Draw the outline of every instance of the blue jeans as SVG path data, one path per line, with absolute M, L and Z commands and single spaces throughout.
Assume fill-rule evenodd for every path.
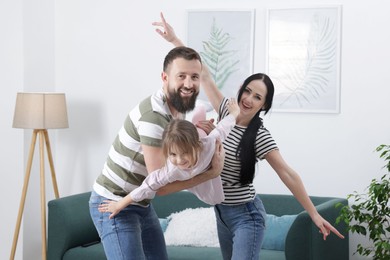
M 92 192 L 89 203 L 91 217 L 102 241 L 105 253 L 109 260 L 128 260 L 132 259 L 136 260 L 153 259 L 159 260 L 164 259 L 168 259 L 167 254 L 164 237 L 158 218 L 152 206 L 145 207 L 130 205 L 124 209 L 112 219 L 109 218 L 110 213 L 102 213 L 98 211 L 98 205 L 108 199 L 99 195 L 95 192 Z
M 266 213 L 262 202 L 257 196 L 253 201 L 238 205 L 234 205 L 232 206 L 219 204 L 214 207 L 217 223 L 218 236 L 222 254 L 224 260 L 249 260 L 254 259 L 258 260 L 262 243 L 263 242 L 265 227 L 265 221 Z

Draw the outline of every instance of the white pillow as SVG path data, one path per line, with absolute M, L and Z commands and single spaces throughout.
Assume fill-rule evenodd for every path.
M 168 246 L 183 246 L 206 247 L 219 247 L 219 243 L 217 233 L 216 221 L 213 206 L 208 208 L 194 208 L 196 209 L 189 208 L 177 213 L 171 214 L 168 218 L 169 223 L 164 234 L 167 247 Z

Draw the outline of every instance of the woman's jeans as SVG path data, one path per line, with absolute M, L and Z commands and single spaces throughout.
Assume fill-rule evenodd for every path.
M 111 213 L 102 213 L 98 211 L 98 207 L 106 198 L 99 195 L 96 192 L 92 192 L 89 203 L 90 211 L 91 216 L 100 237 L 102 241 L 106 256 L 110 260 L 128 260 L 132 259 L 136 260 L 153 259 L 159 260 L 164 259 L 168 259 L 166 249 L 163 233 L 157 216 L 152 206 L 145 207 L 130 205 L 124 209 L 112 219 L 108 219 Z
M 262 202 L 257 196 L 253 201 L 238 205 L 228 206 L 230 205 L 216 205 L 214 209 L 216 213 L 218 236 L 223 258 L 225 260 L 249 260 L 254 259 L 258 260 L 262 243 L 263 242 L 265 227 L 265 221 L 266 213 Z

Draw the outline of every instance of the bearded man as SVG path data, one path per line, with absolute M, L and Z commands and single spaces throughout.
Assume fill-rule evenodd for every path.
M 201 58 L 195 50 L 185 47 L 178 47 L 171 50 L 165 57 L 161 76 L 163 84 L 162 88 L 139 103 L 135 108 L 130 111 L 109 151 L 107 159 L 100 174 L 93 185 L 93 189 L 90 200 L 90 213 L 103 244 L 106 255 L 108 259 L 122 260 L 127 259 L 168 259 L 163 235 L 158 218 L 149 200 L 145 200 L 128 206 L 112 219 L 109 218 L 110 213 L 101 213 L 98 209 L 98 205 L 108 200 L 118 201 L 140 185 L 148 174 L 162 167 L 165 162 L 161 146 L 163 129 L 173 119 L 184 119 L 186 113 L 194 109 L 200 86 L 200 79 L 202 68 Z M 218 176 L 222 168 L 223 155 L 216 152 L 212 163 L 212 168 L 188 181 L 177 182 L 169 184 L 157 193 L 162 195 L 193 187 Z M 222 146 L 218 143 L 216 151 L 220 150 Z

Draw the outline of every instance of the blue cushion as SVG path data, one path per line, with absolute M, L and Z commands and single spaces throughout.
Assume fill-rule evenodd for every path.
M 272 250 L 284 251 L 285 247 L 285 240 L 288 232 L 297 215 L 290 215 L 276 216 L 271 214 L 267 214 L 266 223 L 266 228 L 262 248 Z
M 167 228 L 168 224 L 169 220 L 168 222 L 168 219 L 164 218 L 159 218 L 160 224 L 163 232 L 165 232 Z

